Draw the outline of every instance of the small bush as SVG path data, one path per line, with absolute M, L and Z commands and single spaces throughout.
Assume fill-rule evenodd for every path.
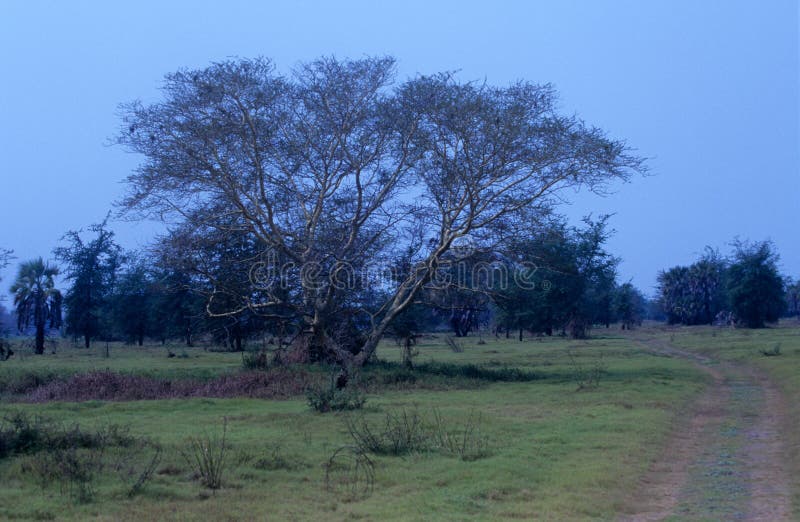
M 382 426 L 376 426 L 368 422 L 363 418 L 345 418 L 345 426 L 356 448 L 363 452 L 379 455 L 400 456 L 412 453 L 437 452 L 449 456 L 455 456 L 465 461 L 476 460 L 490 455 L 490 445 L 488 437 L 482 433 L 482 417 L 471 412 L 463 426 L 451 426 L 435 408 L 429 418 L 423 417 L 416 409 L 411 410 L 402 409 L 398 412 L 387 412 Z
M 366 397 L 357 387 L 353 382 L 342 388 L 338 388 L 335 374 L 331 373 L 328 384 L 326 384 L 309 387 L 306 393 L 308 405 L 314 410 L 321 413 L 333 411 L 338 411 L 357 410 L 362 408 L 366 402 Z
M 777 356 L 781 355 L 781 343 L 775 343 L 772 348 L 768 350 L 764 349 L 760 351 L 762 355 L 767 356 Z
M 21 395 L 60 378 L 57 373 L 51 372 L 38 372 L 10 372 L 4 375 L 0 376 L 0 395 Z
M 94 449 L 102 449 L 108 446 L 127 446 L 133 443 L 135 438 L 130 435 L 127 427 L 113 425 L 93 431 L 82 430 L 78 424 L 68 427 L 55 423 L 43 417 L 33 416 L 17 411 L 9 414 L 0 421 L 0 459 L 15 454 L 29 454 L 47 450 Z
M 531 372 L 512 367 L 496 368 L 487 368 L 471 364 L 440 363 L 431 361 L 431 362 L 420 364 L 415 369 L 416 373 L 432 374 L 447 377 L 456 378 L 456 377 L 494 382 L 526 382 L 538 379 L 537 375 Z
M 129 486 L 129 496 L 136 495 L 150 479 L 160 460 L 161 448 L 147 439 L 131 436 L 127 427 L 112 425 L 93 431 L 82 430 L 78 425 L 67 428 L 40 417 L 30 417 L 20 412 L 5 418 L 6 429 L 0 430 L 0 440 L 5 442 L 6 454 L 31 455 L 22 462 L 22 472 L 32 474 L 42 489 L 56 481 L 60 483 L 62 494 L 68 493 L 73 500 L 80 503 L 89 502 L 94 499 L 96 477 L 104 471 L 108 461 L 115 463 L 111 466 Z M 156 448 L 154 456 L 141 467 L 144 448 Z M 117 459 L 110 459 L 106 456 L 113 451 Z
M 269 368 L 269 359 L 267 351 L 263 350 L 257 350 L 259 351 L 242 352 L 242 367 L 246 370 L 265 370 Z
M 223 475 L 226 468 L 226 459 L 228 450 L 227 439 L 227 418 L 224 418 L 221 436 L 212 436 L 206 435 L 199 437 L 191 437 L 187 439 L 187 448 L 181 452 L 183 457 L 196 476 L 205 487 L 214 490 L 221 488 Z
M 607 372 L 607 367 L 604 362 L 602 353 L 592 361 L 591 365 L 587 366 L 579 362 L 574 356 L 571 350 L 568 353 L 570 363 L 572 380 L 577 384 L 577 391 L 598 388 L 602 377 Z
M 132 497 L 140 493 L 153 477 L 161 461 L 163 451 L 161 446 L 146 439 L 139 439 L 119 455 L 115 462 L 114 469 L 120 479 L 127 487 L 127 496 Z
M 103 449 L 88 449 L 70 448 L 68 449 L 56 449 L 40 452 L 35 455 L 26 471 L 32 472 L 43 489 L 55 481 L 59 481 L 62 494 L 68 494 L 76 503 L 89 503 L 95 498 L 95 485 L 97 477 L 103 470 Z
M 363 451 L 376 454 L 397 456 L 427 450 L 427 436 L 423 420 L 416 409 L 410 411 L 403 409 L 397 413 L 387 412 L 381 429 L 374 427 L 363 418 L 349 418 L 345 421 L 347 429 L 356 446 Z
M 32 417 L 23 412 L 17 411 L 5 416 L 0 424 L 0 458 L 6 457 L 15 454 L 33 453 L 45 448 L 50 438 L 51 429 L 41 417 Z
M 353 500 L 369 496 L 373 490 L 375 479 L 374 463 L 366 452 L 355 446 L 344 446 L 339 448 L 332 454 L 324 465 L 326 490 L 337 494 L 345 500 Z
M 431 431 L 431 438 L 436 449 L 445 454 L 457 457 L 465 461 L 474 461 L 491 455 L 489 438 L 482 433 L 482 417 L 471 412 L 463 426 L 452 428 L 446 423 L 438 410 L 434 409 Z
M 8 343 L 6 339 L 0 333 L 0 362 L 8 360 L 12 356 L 14 355 L 14 351 L 13 351 L 10 343 Z
M 283 445 L 279 443 L 275 443 L 271 447 L 266 456 L 257 459 L 253 465 L 257 469 L 274 471 L 277 470 L 295 470 L 307 467 L 307 464 L 300 458 L 296 456 L 287 454 L 284 449 Z

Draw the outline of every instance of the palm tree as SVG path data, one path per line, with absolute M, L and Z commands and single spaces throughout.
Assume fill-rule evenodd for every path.
M 44 345 L 45 329 L 49 322 L 49 328 L 59 328 L 61 324 L 61 303 L 62 299 L 60 291 L 55 288 L 54 278 L 58 273 L 57 267 L 45 263 L 41 257 L 34 260 L 28 261 L 20 265 L 17 277 L 11 288 L 14 298 L 18 322 L 18 330 L 23 331 L 33 324 L 36 330 L 35 347 L 35 353 L 40 354 L 44 353 Z

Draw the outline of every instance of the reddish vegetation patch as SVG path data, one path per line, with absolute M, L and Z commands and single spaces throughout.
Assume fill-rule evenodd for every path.
M 205 381 L 188 379 L 166 380 L 107 371 L 96 371 L 74 375 L 66 379 L 52 381 L 37 387 L 23 396 L 22 401 L 38 403 L 54 401 L 78 402 L 92 400 L 121 401 L 168 399 L 202 397 L 229 398 L 237 397 L 260 398 L 286 398 L 302 394 L 313 381 L 311 374 L 303 370 L 276 369 L 266 372 L 246 371 L 219 377 Z

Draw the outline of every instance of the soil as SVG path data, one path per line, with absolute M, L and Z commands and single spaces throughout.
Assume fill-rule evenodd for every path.
M 687 406 L 686 415 L 680 415 L 664 449 L 642 478 L 630 503 L 633 509 L 620 520 L 635 522 L 666 520 L 733 520 L 774 522 L 791 519 L 791 497 L 786 444 L 781 435 L 787 428 L 787 403 L 780 390 L 763 371 L 746 365 L 719 361 L 678 348 L 659 338 L 636 334 L 635 340 L 646 350 L 665 356 L 685 359 L 709 376 L 709 383 L 705 390 Z

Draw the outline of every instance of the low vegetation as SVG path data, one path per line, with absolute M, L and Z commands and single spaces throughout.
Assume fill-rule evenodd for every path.
M 444 513 L 463 519 L 555 517 L 561 519 L 608 519 L 620 510 L 648 459 L 655 455 L 681 405 L 703 387 L 704 377 L 681 361 L 646 354 L 624 337 L 610 336 L 584 341 L 555 338 L 528 341 L 462 338 L 463 352 L 454 353 L 441 337 L 420 339 L 418 360 L 411 370 L 402 364 L 402 348 L 388 342 L 380 347 L 381 360 L 366 366 L 351 385 L 368 400 L 358 410 L 319 413 L 309 406 L 303 386 L 275 401 L 246 395 L 221 397 L 172 395 L 144 401 L 23 401 L 40 384 L 8 398 L 1 409 L 10 419 L 20 411 L 32 422 L 47 417 L 47 426 L 80 426 L 81 433 L 111 433 L 115 424 L 120 442 L 131 438 L 129 445 L 106 443 L 102 450 L 77 446 L 62 454 L 11 452 L 0 461 L 0 518 L 45 518 L 82 519 L 94 513 L 120 520 L 171 518 L 176 510 L 186 519 L 269 517 L 315 519 L 434 517 Z M 107 360 L 100 352 L 87 356 L 84 348 L 62 348 L 45 367 L 37 357 L 12 358 L 0 367 L 0 380 L 24 382 L 22 375 L 37 375 L 36 383 L 62 382 L 68 371 L 90 376 L 106 365 L 111 374 L 172 382 L 212 383 L 253 372 L 242 368 L 241 354 L 188 348 L 188 359 L 166 358 L 162 347 L 139 348 L 114 345 Z M 577 392 L 570 352 L 574 360 L 588 369 L 602 357 L 604 369 L 600 386 L 587 393 Z M 336 386 L 336 374 L 318 367 L 298 365 L 281 370 L 306 376 L 323 390 Z M 414 505 L 409 509 L 407 495 L 414 495 Z

